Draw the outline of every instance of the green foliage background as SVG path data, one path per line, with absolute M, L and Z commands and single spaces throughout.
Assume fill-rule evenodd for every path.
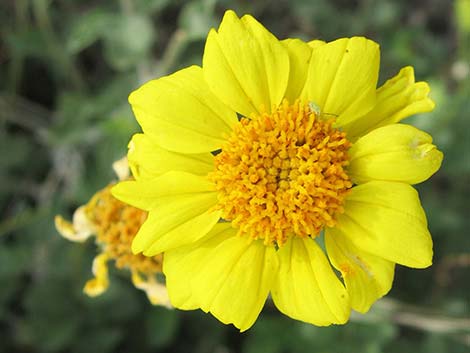
M 470 345 L 469 301 L 470 229 L 469 205 L 470 193 L 470 2 L 466 0 L 381 1 L 377 0 L 284 0 L 278 1 L 184 0 L 1 0 L 0 10 L 0 352 L 244 352 L 248 353 L 315 352 L 329 353 L 428 352 L 468 352 Z M 81 245 L 66 242 L 54 229 L 53 216 L 59 213 L 69 217 L 76 207 L 84 203 L 113 177 L 110 163 L 124 155 L 129 138 L 138 128 L 127 103 L 127 95 L 141 83 L 191 64 L 200 64 L 205 37 L 210 27 L 218 25 L 224 10 L 234 8 L 238 14 L 251 13 L 280 38 L 296 36 L 305 39 L 319 38 L 329 40 L 344 36 L 365 35 L 380 43 L 382 52 L 381 83 L 405 65 L 414 65 L 417 79 L 429 81 L 438 108 L 432 113 L 411 120 L 433 136 L 446 157 L 442 168 L 431 180 L 418 187 L 434 239 L 434 265 L 425 271 L 397 267 L 394 287 L 387 297 L 377 303 L 368 315 L 354 315 L 346 326 L 319 328 L 285 318 L 268 304 L 255 326 L 244 334 L 200 312 L 171 311 L 151 306 L 143 293 L 132 286 L 127 273 L 115 272 L 108 293 L 92 300 L 82 293 L 83 284 L 91 277 L 91 261 L 97 250 L 92 242 Z

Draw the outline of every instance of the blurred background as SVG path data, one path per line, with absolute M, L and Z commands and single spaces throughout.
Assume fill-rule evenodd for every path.
M 245 353 L 320 352 L 325 353 L 432 352 L 469 352 L 470 342 L 470 216 L 470 0 L 432 0 L 409 1 L 361 0 L 284 0 L 278 1 L 184 0 L 0 0 L 0 352 L 192 352 Z M 210 27 L 218 26 L 225 10 L 231 8 L 240 14 L 251 13 L 279 38 L 293 37 L 330 40 L 345 36 L 364 35 L 382 44 L 380 84 L 407 65 L 414 66 L 417 79 L 429 81 L 437 107 L 433 113 L 408 120 L 433 135 L 445 158 L 442 169 L 427 182 L 418 186 L 434 240 L 434 266 L 425 270 L 413 270 L 398 266 L 392 291 L 366 315 L 354 314 L 350 323 L 344 326 L 319 328 L 285 318 L 268 304 L 254 327 L 242 334 L 199 311 L 185 312 L 150 306 L 144 293 L 133 288 L 127 272 L 114 271 L 109 291 L 94 300 L 85 296 L 81 289 L 90 275 L 91 262 L 96 253 L 95 243 L 74 244 L 60 237 L 54 227 L 53 216 L 60 213 L 70 219 L 73 211 L 114 178 L 111 163 L 125 154 L 127 143 L 132 133 L 139 131 L 127 102 L 127 95 L 144 82 L 192 64 L 200 64 L 206 35 Z

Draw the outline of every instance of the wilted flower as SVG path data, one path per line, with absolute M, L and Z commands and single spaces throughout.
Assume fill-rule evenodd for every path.
M 108 261 L 114 261 L 116 267 L 120 269 L 127 269 L 131 271 L 132 281 L 136 287 L 145 291 L 152 304 L 170 307 L 167 291 L 165 285 L 159 282 L 158 277 L 161 273 L 162 267 L 162 254 L 149 257 L 131 253 L 131 244 L 137 232 L 148 216 L 146 212 L 122 202 L 112 196 L 111 189 L 113 182 L 95 194 L 86 205 L 80 206 L 73 215 L 73 222 L 69 223 L 60 216 L 56 216 L 55 220 L 56 228 L 63 237 L 75 242 L 83 242 L 94 235 L 100 253 L 94 258 L 92 270 L 95 277 L 87 282 L 83 291 L 90 296 L 99 296 L 109 287 Z M 120 179 L 125 181 L 129 176 L 129 169 L 126 158 L 116 162 L 113 166 Z

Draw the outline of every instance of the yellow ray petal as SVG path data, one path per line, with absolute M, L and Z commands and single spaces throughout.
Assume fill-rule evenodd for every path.
M 322 40 L 315 39 L 310 41 L 307 44 L 313 49 L 314 49 L 318 48 L 326 44 L 326 42 Z
M 415 82 L 414 71 L 412 67 L 408 66 L 403 68 L 396 76 L 390 79 L 383 85 L 377 89 L 377 102 L 375 107 L 363 117 L 343 126 L 343 128 L 348 134 L 348 138 L 352 141 L 359 137 L 376 128 L 398 122 L 414 114 L 428 112 L 434 109 L 435 104 L 428 96 L 430 89 L 426 82 Z
M 209 152 L 220 148 L 224 140 L 223 135 L 231 132 L 232 127 L 237 121 L 236 113 L 220 102 L 211 92 L 204 80 L 201 68 L 196 66 L 192 66 L 168 76 L 148 82 L 130 95 L 129 100 L 136 117 L 144 132 L 161 147 L 175 152 L 186 153 L 198 153 Z
M 193 303 L 206 312 L 210 312 L 223 323 L 228 324 L 232 323 L 243 332 L 252 326 L 261 311 L 277 272 L 278 262 L 274 247 L 266 247 L 260 239 L 254 241 L 247 237 L 237 237 L 235 229 L 222 225 L 213 236 L 205 238 L 201 243 L 165 253 L 164 272 L 167 277 L 167 284 L 172 302 L 177 308 L 182 296 L 172 287 L 180 288 L 177 282 L 190 284 Z M 173 295 L 177 296 L 175 301 Z
M 299 98 L 301 92 L 304 86 L 307 75 L 312 49 L 308 44 L 298 39 L 286 39 L 281 42 L 287 50 L 289 56 L 290 68 L 288 85 L 285 94 L 285 98 L 291 103 L 295 102 L 296 99 Z
M 310 238 L 303 239 L 299 238 L 291 238 L 278 252 L 280 263 L 279 274 L 272 291 L 273 300 L 277 308 L 283 313 L 295 319 L 321 326 L 326 326 L 333 323 L 340 324 L 347 322 L 350 312 L 350 306 L 347 292 L 333 271 L 323 252 L 315 242 Z
M 232 323 L 241 331 L 245 331 L 253 325 L 262 309 L 277 273 L 278 263 L 274 247 L 266 247 L 261 240 L 252 240 L 240 237 L 232 236 L 232 237 L 212 248 L 212 252 L 205 260 L 205 265 L 193 280 L 193 287 L 198 297 L 202 298 L 201 309 L 210 312 L 221 321 L 226 324 Z
M 108 269 L 107 263 L 109 259 L 108 255 L 105 253 L 101 253 L 94 258 L 92 267 L 92 271 L 95 277 L 87 282 L 83 290 L 88 296 L 93 297 L 98 296 L 105 292 L 109 286 L 109 282 Z
M 142 251 L 145 256 L 153 256 L 168 250 L 195 242 L 205 236 L 219 220 L 221 216 L 221 211 L 215 211 L 210 208 L 216 204 L 216 197 L 213 195 L 205 195 L 198 197 L 195 196 L 190 199 L 189 197 L 175 199 L 163 206 L 157 208 L 150 213 L 148 221 L 145 222 L 137 234 L 132 245 L 132 249 L 135 254 Z
M 134 175 L 135 179 L 151 179 L 172 170 L 188 172 L 198 175 L 206 175 L 214 169 L 213 157 L 211 153 L 195 154 L 185 154 L 173 152 L 163 149 L 154 143 L 151 138 L 144 134 L 135 134 L 132 138 L 129 144 L 128 159 Z
M 373 180 L 398 181 L 412 184 L 419 183 L 427 179 L 437 171 L 442 163 L 443 155 L 432 143 L 432 137 L 425 133 L 409 125 L 393 124 L 376 129 L 357 140 L 349 151 L 350 159 L 350 164 L 348 168 L 348 174 L 355 183 L 362 183 Z
M 200 259 L 209 251 L 207 247 L 199 246 L 207 240 L 216 236 L 221 237 L 223 233 L 228 237 L 232 235 L 233 230 L 230 222 L 217 223 L 210 232 L 202 239 L 196 243 L 187 246 L 169 250 L 164 255 L 163 269 L 166 279 L 167 289 L 169 293 L 170 300 L 173 306 L 179 309 L 186 310 L 192 310 L 200 307 L 200 303 L 194 295 L 191 284 L 194 273 L 200 272 L 200 267 L 204 265 Z M 189 267 L 190 271 L 187 270 Z
M 247 15 L 239 19 L 235 13 L 229 10 L 225 14 L 218 31 L 211 30 L 208 36 L 204 52 L 203 61 L 204 76 L 209 86 L 221 101 L 225 102 L 229 107 L 245 116 L 250 116 L 254 113 L 259 112 L 263 106 L 269 113 L 273 106 L 278 106 L 284 95 L 289 77 L 289 57 L 283 45 L 257 21 L 252 17 Z
M 165 285 L 158 282 L 154 276 L 150 276 L 145 278 L 136 271 L 132 271 L 132 281 L 135 287 L 142 290 L 146 292 L 148 298 L 152 305 L 164 306 L 168 308 L 172 308 L 169 298 L 167 290 Z
M 351 307 L 355 310 L 363 313 L 367 312 L 372 304 L 379 298 L 386 294 L 391 288 L 393 280 L 395 264 L 382 258 L 367 253 L 357 248 L 337 229 L 327 229 L 325 236 L 325 243 L 329 258 L 333 266 L 341 272 L 344 281 L 351 300 Z
M 167 203 L 168 199 L 178 196 L 185 197 L 185 196 L 213 194 L 215 189 L 213 184 L 207 178 L 181 171 L 171 171 L 152 179 L 122 181 L 112 188 L 112 195 L 119 200 L 141 209 L 149 211 L 160 205 Z
M 318 105 L 323 113 L 330 114 L 338 116 L 336 125 L 341 126 L 363 115 L 372 109 L 375 104 L 376 96 L 376 88 L 380 58 L 379 46 L 374 42 L 361 37 L 339 39 L 324 45 L 319 45 L 313 50 L 307 80 L 302 94 L 303 98 Z
M 152 256 L 160 253 L 168 249 L 188 244 L 197 240 L 206 234 L 220 218 L 220 211 L 212 211 L 213 206 L 217 203 L 217 194 L 212 183 L 205 178 L 184 172 L 171 171 L 151 180 L 128 181 L 119 183 L 112 190 L 113 195 L 118 199 L 145 210 L 149 211 L 148 218 L 139 230 L 132 243 L 132 252 L 138 253 L 143 251 L 146 256 Z
M 347 197 L 345 205 L 345 213 L 338 217 L 336 227 L 358 248 L 387 260 L 415 268 L 424 268 L 430 266 L 432 262 L 432 241 L 427 226 L 426 216 L 420 204 L 418 194 L 414 188 L 407 184 L 394 182 L 372 181 L 353 188 L 351 194 Z

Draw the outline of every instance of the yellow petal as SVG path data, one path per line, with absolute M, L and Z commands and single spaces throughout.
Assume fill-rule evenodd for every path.
M 333 266 L 341 273 L 351 301 L 351 307 L 358 312 L 365 313 L 376 300 L 386 294 L 391 288 L 393 280 L 395 264 L 380 257 L 372 255 L 361 250 L 356 247 L 337 229 L 327 229 L 325 236 L 325 242 L 328 255 Z
M 288 85 L 285 94 L 285 98 L 291 103 L 298 99 L 303 88 L 306 80 L 312 49 L 308 44 L 298 39 L 286 39 L 281 42 L 287 50 L 289 56 L 290 68 Z
M 320 47 L 326 44 L 326 42 L 321 40 L 316 39 L 314 40 L 313 40 L 307 43 L 312 49 L 315 49 Z
M 423 268 L 430 266 L 432 262 L 432 241 L 427 226 L 426 216 L 421 206 L 418 194 L 414 188 L 407 184 L 394 182 L 372 181 L 353 188 L 351 194 L 347 197 L 345 205 L 345 213 L 338 216 L 336 228 L 358 248 L 387 260 L 410 267 Z
M 124 180 L 129 178 L 130 177 L 130 173 L 128 160 L 126 156 L 114 162 L 112 166 L 115 172 L 119 179 L 120 180 Z
M 434 109 L 435 104 L 428 96 L 430 89 L 426 82 L 415 82 L 414 71 L 412 67 L 408 66 L 403 68 L 396 76 L 390 79 L 382 86 L 377 91 L 377 102 L 375 107 L 363 117 L 343 126 L 343 128 L 348 134 L 348 138 L 352 141 L 359 137 L 376 128 L 398 122 L 414 114 L 428 112 Z
M 375 104 L 376 96 L 376 88 L 380 57 L 379 46 L 374 42 L 361 37 L 339 39 L 324 45 L 319 45 L 313 50 L 307 80 L 302 94 L 303 98 L 316 104 L 324 114 L 337 115 L 337 125 L 341 126 L 363 115 L 372 109 Z
M 355 183 L 362 183 L 373 180 L 398 181 L 412 184 L 419 183 L 427 179 L 439 169 L 444 155 L 432 143 L 432 136 L 409 125 L 393 124 L 376 129 L 357 140 L 349 151 L 350 157 L 350 164 L 348 168 L 348 174 Z
M 73 223 L 66 221 L 63 217 L 59 215 L 55 216 L 55 226 L 58 232 L 65 238 L 72 241 L 77 242 L 83 242 L 87 240 L 94 232 L 94 225 L 88 218 L 85 211 L 86 207 L 81 205 L 74 213 L 73 218 Z
M 168 76 L 148 82 L 130 95 L 129 100 L 137 119 L 143 130 L 157 144 L 164 148 L 175 152 L 186 153 L 199 153 L 208 152 L 219 149 L 224 141 L 223 135 L 230 133 L 233 126 L 237 121 L 236 113 L 224 105 L 213 95 L 204 80 L 201 67 L 192 66 Z
M 295 319 L 321 326 L 326 326 L 332 324 L 342 324 L 347 321 L 350 313 L 350 307 L 348 295 L 344 287 L 334 273 L 322 250 L 311 238 L 302 239 L 298 238 L 293 238 L 278 250 L 280 262 L 279 274 L 272 291 L 273 300 L 277 308 L 283 313 Z
M 247 15 L 239 19 L 235 13 L 229 10 L 225 14 L 218 31 L 211 30 L 207 39 L 203 59 L 203 66 L 204 76 L 211 90 L 232 109 L 245 116 L 250 116 L 254 113 L 259 113 L 263 108 L 270 113 L 273 106 L 277 107 L 283 98 L 289 80 L 289 57 L 284 47 L 276 38 L 251 16 Z
M 119 182 L 112 189 L 112 195 L 116 198 L 135 207 L 148 211 L 153 209 L 160 205 L 167 203 L 169 199 L 176 197 L 189 197 L 192 195 L 200 195 L 215 194 L 214 184 L 204 177 L 185 172 L 177 171 L 171 171 L 152 179 L 132 180 Z
M 192 243 L 205 235 L 220 218 L 220 211 L 212 211 L 213 206 L 217 203 L 217 194 L 212 183 L 205 178 L 184 172 L 172 171 L 154 179 L 148 180 L 131 181 L 121 182 L 111 190 L 115 197 L 136 207 L 149 211 L 148 217 L 137 233 L 132 244 L 132 252 L 138 253 L 143 251 L 146 256 L 152 256 L 172 248 Z
M 225 233 L 227 237 L 232 236 L 233 230 L 230 222 L 225 222 L 216 224 L 206 237 L 193 244 L 187 246 L 181 247 L 167 251 L 164 256 L 163 267 L 163 271 L 166 277 L 167 288 L 172 305 L 178 309 L 187 310 L 191 310 L 199 308 L 200 304 L 194 294 L 191 285 L 191 281 L 194 275 L 203 264 L 200 260 L 210 250 L 206 247 L 201 246 L 207 239 L 211 239 L 217 236 L 220 237 Z
M 98 296 L 105 292 L 109 286 L 108 268 L 107 263 L 109 259 L 108 255 L 105 253 L 101 253 L 94 258 L 92 267 L 92 271 L 95 277 L 87 282 L 83 290 L 88 296 L 93 297 Z
M 278 263 L 275 248 L 270 246 L 266 247 L 261 240 L 253 240 L 248 237 L 236 237 L 237 230 L 222 225 L 222 229 L 218 229 L 213 236 L 205 238 L 201 243 L 174 251 L 170 251 L 165 254 L 164 272 L 167 277 L 167 283 L 172 303 L 178 307 L 178 303 L 173 300 L 174 289 L 172 288 L 175 283 L 190 283 L 192 299 L 204 312 L 210 312 L 223 323 L 227 324 L 232 323 L 243 332 L 252 326 L 262 309 L 269 291 L 277 273 Z M 176 297 L 180 300 L 180 295 L 176 292 Z
M 135 287 L 142 290 L 146 292 L 148 298 L 152 305 L 156 305 L 163 306 L 168 308 L 172 308 L 169 298 L 167 290 L 165 285 L 158 282 L 155 276 L 150 276 L 144 279 L 138 272 L 134 271 L 132 273 L 132 281 Z
M 252 241 L 249 239 L 233 236 L 212 248 L 212 252 L 205 260 L 205 265 L 193 279 L 193 287 L 197 296 L 202 300 L 201 307 L 203 311 L 210 312 L 225 324 L 233 323 L 241 331 L 245 331 L 253 325 L 262 309 L 275 278 L 277 274 L 278 262 L 274 247 L 266 247 L 261 240 Z
M 170 202 L 166 205 L 157 208 L 151 212 L 148 219 L 143 225 L 137 234 L 132 244 L 132 250 L 135 254 L 143 250 L 143 254 L 147 256 L 153 256 L 174 248 L 193 243 L 205 236 L 219 220 L 221 216 L 221 211 L 215 211 L 210 208 L 216 204 L 216 197 L 206 195 L 199 196 L 180 198 Z
M 188 172 L 199 175 L 206 175 L 214 169 L 213 157 L 211 153 L 195 154 L 185 154 L 173 152 L 163 149 L 153 142 L 151 138 L 144 134 L 135 134 L 132 138 L 129 144 L 128 158 L 133 174 L 136 179 L 151 179 L 172 170 Z

